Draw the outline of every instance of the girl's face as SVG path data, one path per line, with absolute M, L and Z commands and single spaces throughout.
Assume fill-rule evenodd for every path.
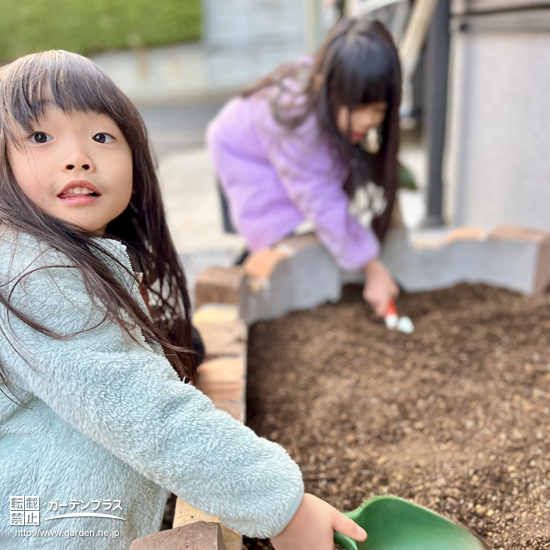
M 387 102 L 374 102 L 366 104 L 357 105 L 350 113 L 348 107 L 344 106 L 339 107 L 337 115 L 337 125 L 338 129 L 343 136 L 348 136 L 349 129 L 349 141 L 353 144 L 359 143 L 365 136 L 371 128 L 381 126 L 385 118 L 388 107 Z
M 107 224 L 120 215 L 129 204 L 133 186 L 132 152 L 122 133 L 114 121 L 106 115 L 89 112 L 66 113 L 55 106 L 48 106 L 43 116 L 37 122 L 31 121 L 32 132 L 29 136 L 24 129 L 19 127 L 14 131 L 21 145 L 19 149 L 9 142 L 7 148 L 9 163 L 15 178 L 22 190 L 40 209 L 57 218 L 99 235 L 103 234 Z

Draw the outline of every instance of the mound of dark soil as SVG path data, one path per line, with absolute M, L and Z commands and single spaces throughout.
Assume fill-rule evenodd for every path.
M 281 443 L 301 466 L 307 490 L 343 511 L 353 509 L 370 496 L 389 493 L 413 500 L 469 527 L 495 549 L 550 549 L 550 431 L 550 293 L 534 298 L 483 285 L 460 285 L 449 289 L 401 296 L 398 303 L 401 314 L 411 316 L 417 329 L 411 336 L 388 331 L 362 300 L 360 287 L 346 286 L 342 300 L 310 311 L 292 313 L 274 321 L 257 323 L 250 330 L 248 366 L 248 424 L 260 435 Z M 270 548 L 269 542 L 246 539 L 246 548 Z

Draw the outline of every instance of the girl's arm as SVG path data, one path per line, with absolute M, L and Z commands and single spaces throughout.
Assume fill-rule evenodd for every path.
M 396 299 L 399 294 L 399 288 L 388 270 L 380 260 L 375 259 L 365 266 L 364 270 L 366 282 L 363 291 L 363 297 L 367 303 L 371 305 L 376 315 L 383 316 L 388 304 Z
M 102 308 L 91 300 L 77 269 L 60 266 L 60 255 L 49 252 L 24 262 L 32 272 L 13 288 L 11 299 L 14 306 L 40 323 L 61 334 L 67 335 L 77 331 L 88 330 L 68 339 L 55 340 L 33 330 L 13 315 L 7 321 L 5 309 L 0 309 L 0 357 L 14 385 L 34 394 L 65 421 L 152 481 L 181 497 L 192 505 L 218 517 L 228 526 L 250 536 L 267 537 L 278 534 L 292 518 L 302 500 L 303 484 L 300 470 L 281 446 L 258 437 L 248 428 L 225 413 L 215 409 L 212 402 L 197 389 L 181 382 L 167 360 L 145 343 L 141 331 L 135 330 L 136 344 L 115 322 L 103 322 Z M 35 270 L 44 264 L 55 267 Z M 139 294 L 135 285 L 133 295 Z
M 291 200 L 307 219 L 313 223 L 319 238 L 342 269 L 352 271 L 362 269 L 372 260 L 378 257 L 380 250 L 380 244 L 372 229 L 363 227 L 353 215 L 348 212 L 349 200 L 343 189 L 343 184 L 347 176 L 347 170 L 336 158 L 327 141 L 319 137 L 315 119 L 311 116 L 306 122 L 289 135 L 285 135 L 281 132 L 259 132 L 270 162 L 276 171 Z
M 346 270 L 364 270 L 366 282 L 362 296 L 371 306 L 377 315 L 381 316 L 389 302 L 395 300 L 399 292 L 398 287 L 389 272 L 378 258 L 380 247 L 379 241 L 370 227 L 364 228 L 349 211 L 349 199 L 343 189 L 343 184 L 347 176 L 347 171 L 336 158 L 328 142 L 319 136 L 314 117 L 310 117 L 305 123 L 285 138 L 275 135 L 271 132 L 262 133 L 269 159 L 276 171 L 290 198 L 308 220 L 314 224 L 318 237 L 333 256 L 340 267 Z

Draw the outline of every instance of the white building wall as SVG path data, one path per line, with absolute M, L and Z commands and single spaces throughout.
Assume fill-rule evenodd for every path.
M 489 229 L 501 225 L 516 225 L 550 230 L 550 32 L 478 32 L 455 33 L 452 39 L 452 54 L 448 135 L 446 157 L 446 186 L 444 191 L 446 219 L 453 225 L 474 225 Z M 550 9 L 546 12 L 550 21 Z

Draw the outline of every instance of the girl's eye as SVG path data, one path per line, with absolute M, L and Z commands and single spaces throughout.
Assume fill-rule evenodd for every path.
M 109 134 L 105 133 L 99 133 L 93 136 L 93 140 L 99 143 L 105 144 L 106 143 L 110 143 L 114 141 L 114 137 Z
M 46 143 L 52 140 L 52 138 L 47 134 L 43 132 L 35 132 L 30 136 L 32 141 L 35 143 L 40 144 Z

